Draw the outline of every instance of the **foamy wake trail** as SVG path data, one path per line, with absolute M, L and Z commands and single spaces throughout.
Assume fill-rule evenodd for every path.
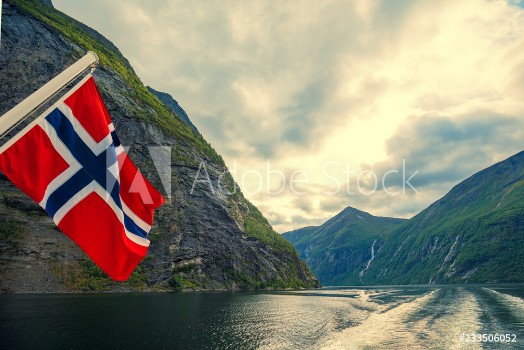
M 451 292 L 440 290 L 435 290 L 427 293 L 413 300 L 404 302 L 393 308 L 389 305 L 380 305 L 376 312 L 372 312 L 361 324 L 346 329 L 339 333 L 334 334 L 321 348 L 326 350 L 339 349 L 477 349 L 482 349 L 478 344 L 467 344 L 460 342 L 460 333 L 476 333 L 480 328 L 477 311 L 478 303 L 473 295 L 463 290 Z
M 402 304 L 383 313 L 372 313 L 364 322 L 357 326 L 348 328 L 327 343 L 322 349 L 361 349 L 365 347 L 374 347 L 388 341 L 388 336 L 398 332 L 398 323 L 405 315 L 415 310 L 432 297 L 435 292 L 430 292 L 410 302 Z M 403 338 L 410 335 L 406 333 Z M 381 306 L 385 309 L 387 307 Z
M 425 327 L 427 334 L 427 338 L 421 341 L 424 349 L 482 349 L 482 344 L 478 343 L 466 343 L 460 340 L 460 334 L 476 334 L 480 333 L 482 324 L 480 317 L 481 312 L 479 302 L 474 294 L 463 289 L 458 289 L 456 295 L 449 296 L 447 301 L 451 301 L 446 305 L 445 299 L 438 302 L 443 304 L 441 309 L 434 314 L 427 318 L 427 323 Z
M 508 306 L 509 309 L 518 317 L 524 322 L 524 300 L 521 298 L 503 293 L 490 289 L 486 288 L 484 289 L 494 294 L 501 302 Z

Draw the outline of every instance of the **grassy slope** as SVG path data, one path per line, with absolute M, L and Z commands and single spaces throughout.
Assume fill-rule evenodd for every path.
M 225 164 L 222 158 L 200 134 L 196 133 L 184 122 L 170 111 L 145 87 L 130 65 L 117 48 L 99 34 L 77 21 L 57 10 L 43 4 L 37 0 L 7 0 L 22 11 L 40 20 L 72 42 L 85 49 L 95 51 L 99 57 L 101 66 L 114 71 L 118 73 L 134 91 L 134 98 L 141 105 L 149 107 L 154 111 L 146 115 L 136 112 L 132 117 L 137 119 L 156 124 L 175 138 L 179 140 L 185 140 L 199 151 L 202 157 L 211 160 L 226 170 Z M 244 216 L 246 234 L 256 238 L 278 250 L 296 254 L 294 247 L 273 230 L 268 222 L 256 207 L 247 201 L 239 190 L 232 197 L 234 201 L 243 202 L 248 209 Z M 226 182 L 233 188 L 234 181 L 228 171 Z M 79 52 L 77 58 L 82 57 Z

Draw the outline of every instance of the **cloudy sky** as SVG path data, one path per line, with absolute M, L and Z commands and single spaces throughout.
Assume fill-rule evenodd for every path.
M 144 83 L 174 96 L 206 138 L 224 158 L 244 192 L 261 210 L 279 232 L 310 225 L 319 225 L 348 205 L 382 216 L 411 217 L 475 172 L 524 149 L 524 1 L 442 0 L 264 1 L 90 0 L 52 0 L 57 8 L 94 28 L 114 42 L 129 60 Z

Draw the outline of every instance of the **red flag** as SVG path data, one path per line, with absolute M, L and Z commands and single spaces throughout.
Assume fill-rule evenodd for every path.
M 127 156 L 115 133 L 113 124 L 92 77 L 88 75 L 61 100 L 0 148 L 0 169 L 11 181 L 45 209 L 59 228 L 82 248 L 102 270 L 115 280 L 126 280 L 146 254 L 149 244 L 147 236 L 153 222 L 153 211 L 163 203 L 164 199 L 140 172 Z

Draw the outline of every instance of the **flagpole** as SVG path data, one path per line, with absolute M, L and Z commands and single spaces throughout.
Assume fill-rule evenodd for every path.
M 91 67 L 93 68 L 99 63 L 99 59 L 96 53 L 88 50 L 87 54 L 59 74 L 21 102 L 3 115 L 0 119 L 0 138 L 14 126 L 46 102 L 59 91 L 70 83 L 87 69 Z

